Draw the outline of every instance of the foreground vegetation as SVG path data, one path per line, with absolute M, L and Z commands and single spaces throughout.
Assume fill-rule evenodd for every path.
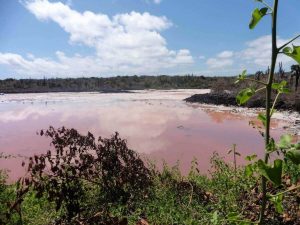
M 5 183 L 5 173 L 1 171 L 0 190 L 0 224 L 148 224 L 250 224 L 254 224 L 258 219 L 261 200 L 258 167 L 252 165 L 250 174 L 249 167 L 242 167 L 230 162 L 226 162 L 215 153 L 211 159 L 211 169 L 209 174 L 204 175 L 199 172 L 196 160 L 192 162 L 190 171 L 186 176 L 180 173 L 179 166 L 158 168 L 154 164 L 141 159 L 138 154 L 127 148 L 126 141 L 121 139 L 117 133 L 108 139 L 96 138 L 90 133 L 83 135 L 79 134 L 76 130 L 63 128 L 57 129 L 51 128 L 40 134 L 51 138 L 53 148 L 45 154 L 31 157 L 24 167 L 28 170 L 28 175 L 17 182 L 9 185 Z M 300 192 L 293 187 L 299 182 L 300 171 L 299 166 L 289 163 L 284 168 L 283 183 L 276 187 L 269 182 L 267 189 L 271 194 L 283 190 L 292 189 L 280 197 L 282 201 L 274 201 L 267 204 L 267 224 L 300 224 L 299 211 Z M 254 161 L 256 156 L 247 156 L 247 161 Z M 234 149 L 234 155 L 239 158 L 238 154 Z

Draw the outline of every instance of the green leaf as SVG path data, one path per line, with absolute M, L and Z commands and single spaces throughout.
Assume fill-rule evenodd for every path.
M 244 175 L 247 177 L 253 176 L 252 175 L 254 171 L 253 172 L 253 168 L 252 164 L 250 164 L 246 166 L 244 171 Z
M 286 134 L 286 135 L 281 136 L 278 146 L 280 149 L 286 149 L 291 147 L 291 143 L 292 139 L 291 135 Z
M 287 84 L 287 81 L 283 80 L 285 81 L 281 81 L 280 83 L 273 83 L 272 85 L 272 89 L 276 90 L 280 93 L 290 93 L 290 90 L 284 86 L 288 85 Z
M 284 80 L 280 82 L 280 86 L 285 87 L 287 85 L 287 81 L 285 80 Z
M 290 47 L 286 47 L 283 49 L 283 53 L 288 56 L 292 58 L 300 64 L 300 46 L 294 46 L 294 44 L 292 48 Z
M 267 151 L 269 152 L 273 152 L 277 149 L 276 148 L 275 142 L 273 138 L 272 137 L 268 145 L 267 146 Z
M 254 10 L 252 14 L 252 18 L 250 22 L 249 27 L 250 29 L 254 29 L 261 19 L 267 14 L 268 10 L 268 9 L 269 8 L 265 7 L 260 9 L 257 8 Z
M 273 89 L 277 90 L 286 86 L 287 85 L 287 81 L 284 80 L 279 83 L 273 83 L 272 85 L 272 89 Z
M 280 85 L 279 83 L 273 83 L 272 85 L 272 89 L 277 90 L 279 89 Z
M 231 220 L 233 219 L 234 220 L 241 218 L 240 217 L 238 213 L 234 212 L 230 212 L 227 216 L 228 219 Z
M 255 94 L 255 90 L 252 88 L 247 88 L 239 92 L 236 98 L 238 104 L 240 105 L 244 104 Z
M 291 150 L 287 152 L 285 156 L 286 156 L 286 158 L 290 159 L 293 163 L 299 165 L 300 163 L 300 150 Z
M 257 155 L 255 154 L 251 155 L 247 156 L 246 155 L 245 160 L 250 161 L 251 161 L 257 158 Z
M 276 212 L 281 214 L 285 211 L 284 210 L 282 203 L 283 199 L 283 195 L 281 194 L 278 195 L 270 198 L 271 202 L 274 204 Z
M 242 225 L 253 225 L 253 223 L 248 221 L 240 221 L 237 223 L 235 224 Z
M 259 113 L 257 119 L 258 119 L 262 122 L 265 127 L 266 125 L 266 121 L 267 119 L 265 114 Z
M 279 91 L 282 93 L 288 94 L 292 92 L 291 91 L 289 88 L 283 88 Z
M 227 216 L 227 221 L 232 223 L 229 224 L 247 225 L 251 225 L 253 223 L 248 222 L 250 221 L 244 220 L 243 222 L 242 218 L 243 219 L 239 213 L 234 212 L 230 212 Z
M 281 184 L 282 170 L 282 160 L 278 159 L 277 158 L 274 162 L 274 163 L 273 167 L 272 167 L 261 160 L 258 161 L 258 169 L 261 175 L 262 175 L 275 185 L 278 186 L 282 185 Z
M 217 225 L 219 222 L 219 216 L 218 211 L 214 211 L 213 216 L 212 214 L 212 219 L 211 220 L 212 224 Z
M 243 70 L 241 75 L 244 79 L 246 77 L 247 71 L 248 70 Z
M 244 80 L 245 79 L 247 74 L 247 70 L 243 70 L 243 72 L 242 73 L 238 75 L 237 80 L 236 79 L 235 84 L 239 83 L 239 82 Z

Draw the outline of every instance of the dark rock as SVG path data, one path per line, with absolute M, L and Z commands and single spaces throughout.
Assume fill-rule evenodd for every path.
M 234 106 L 238 106 L 237 102 L 236 101 L 236 93 L 229 93 L 222 91 L 217 91 L 219 92 L 214 92 L 203 94 L 196 94 L 183 100 L 192 103 L 200 103 L 217 105 Z M 288 110 L 300 112 L 300 104 L 298 105 L 293 101 L 289 98 L 291 97 L 282 96 L 278 101 L 274 107 L 278 110 Z M 255 108 L 264 108 L 266 103 L 265 102 L 265 98 L 264 93 L 259 93 L 261 94 L 254 95 L 245 105 L 240 106 L 242 107 Z
M 220 105 L 233 106 L 237 106 L 236 100 L 235 97 L 230 94 L 226 93 L 209 93 L 205 94 L 196 94 L 191 96 L 191 97 L 184 99 L 185 101 L 193 103 L 200 103 L 211 104 Z

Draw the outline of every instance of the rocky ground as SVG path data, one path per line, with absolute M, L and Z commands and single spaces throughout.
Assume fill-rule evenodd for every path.
M 224 91 L 222 92 L 215 92 L 200 94 L 195 94 L 183 100 L 187 101 L 185 102 L 192 103 L 201 104 L 201 106 L 209 110 L 218 111 L 229 111 L 234 114 L 242 114 L 246 116 L 255 116 L 263 110 L 265 103 L 264 96 L 255 96 L 244 106 L 240 106 L 237 104 L 235 94 L 228 92 Z M 272 118 L 279 120 L 287 122 L 287 125 L 283 128 L 289 133 L 295 135 L 300 136 L 300 107 L 293 102 L 290 97 L 286 98 L 282 97 L 276 105 L 276 110 Z
M 219 91 L 221 92 L 214 92 L 203 94 L 197 94 L 193 95 L 190 97 L 185 99 L 186 102 L 196 103 L 201 103 L 218 105 L 233 106 L 238 106 L 237 102 L 236 101 L 236 94 L 234 93 L 223 91 Z M 276 107 L 274 107 L 278 110 L 287 110 L 300 112 L 300 101 L 295 101 L 293 97 L 291 96 L 282 96 L 277 102 Z M 243 107 L 254 108 L 260 108 L 265 107 L 265 98 L 263 94 L 253 96 Z

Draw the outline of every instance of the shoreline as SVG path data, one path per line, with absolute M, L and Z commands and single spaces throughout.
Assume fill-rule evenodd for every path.
M 241 115 L 247 117 L 257 117 L 258 113 L 263 111 L 263 108 L 250 108 L 248 107 L 230 106 L 222 104 L 217 105 L 215 104 L 211 104 L 195 102 L 185 102 L 189 105 L 194 105 L 198 106 L 204 110 L 212 111 L 217 112 L 229 112 L 232 114 L 237 115 Z M 283 129 L 296 136 L 300 136 L 300 113 L 296 111 L 290 110 L 276 110 L 273 115 L 272 119 L 273 119 L 285 122 L 289 125 L 283 127 Z
M 259 112 L 263 111 L 265 103 L 264 95 L 256 95 L 251 98 L 246 104 L 241 106 L 237 104 L 236 99 L 236 94 L 225 90 L 222 91 L 205 93 L 203 94 L 195 94 L 183 100 L 189 104 L 198 104 L 203 107 L 207 107 L 211 110 L 218 111 L 228 111 L 234 114 L 242 114 L 248 116 L 256 117 Z M 275 119 L 287 122 L 288 126 L 283 128 L 286 130 L 296 136 L 300 136 L 300 103 L 288 95 L 283 95 L 277 102 L 275 106 L 275 111 L 272 118 Z M 297 97 L 297 94 L 294 96 Z
M 249 108 L 264 108 L 265 106 L 265 96 L 261 94 L 254 95 L 245 105 L 239 106 L 236 101 L 236 97 L 237 93 L 227 92 L 228 91 L 223 91 L 221 92 L 213 92 L 201 94 L 202 93 L 196 94 L 195 94 L 185 99 L 184 100 L 184 101 L 192 103 L 199 103 L 219 105 L 232 106 L 236 107 Z M 299 102 L 294 99 L 299 96 L 295 95 L 292 99 L 291 95 L 282 95 L 278 100 L 275 106 L 275 109 L 280 110 L 300 112 L 300 100 Z

